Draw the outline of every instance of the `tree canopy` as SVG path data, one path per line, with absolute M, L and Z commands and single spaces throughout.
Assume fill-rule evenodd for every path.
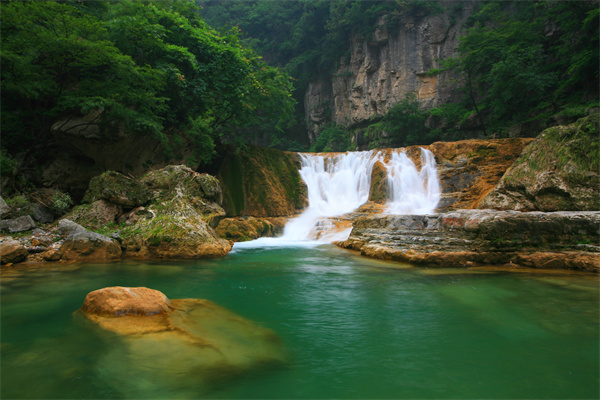
M 217 33 L 202 20 L 193 1 L 162 0 L 154 2 L 125 0 L 116 2 L 96 1 L 10 1 L 1 3 L 2 148 L 13 156 L 21 152 L 47 149 L 52 143 L 51 127 L 57 120 L 92 113 L 102 130 L 125 129 L 132 134 L 153 135 L 161 140 L 167 149 L 173 149 L 184 140 L 194 145 L 196 160 L 209 161 L 213 155 L 215 143 L 222 141 L 241 144 L 267 138 L 276 142 L 291 119 L 294 109 L 291 78 L 280 70 L 265 63 L 257 53 L 241 43 L 237 30 Z

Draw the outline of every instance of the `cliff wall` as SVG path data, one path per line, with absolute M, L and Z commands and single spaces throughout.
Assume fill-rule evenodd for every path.
M 421 18 L 407 17 L 397 24 L 389 24 L 386 16 L 380 19 L 375 33 L 368 39 L 356 37 L 352 40 L 349 58 L 342 59 L 340 66 L 331 77 L 321 77 L 310 83 L 305 94 L 305 111 L 310 139 L 314 140 L 320 128 L 329 121 L 345 126 L 356 126 L 376 115 L 382 115 L 409 93 L 416 93 L 423 107 L 430 108 L 459 99 L 460 93 L 457 89 L 456 76 L 450 73 L 444 73 L 438 76 L 428 77 L 427 73 L 430 69 L 439 67 L 438 59 L 456 56 L 459 36 L 464 33 L 462 26 L 473 10 L 473 2 L 452 2 L 441 2 L 446 11 L 439 15 L 432 15 Z

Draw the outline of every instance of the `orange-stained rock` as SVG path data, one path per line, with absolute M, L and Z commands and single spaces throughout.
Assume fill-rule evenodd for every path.
M 150 315 L 163 314 L 169 312 L 170 301 L 162 292 L 144 287 L 140 287 L 130 288 L 117 286 L 100 289 L 89 293 L 86 297 L 81 310 L 88 314 L 108 316 L 143 315 Z
M 76 315 L 82 315 L 103 329 L 119 334 L 121 339 L 116 341 L 114 336 L 102 336 L 109 340 L 108 349 L 99 362 L 97 374 L 104 380 L 109 381 L 126 397 L 153 397 L 155 383 L 164 388 L 187 392 L 189 398 L 197 398 L 198 394 L 210 389 L 212 384 L 236 377 L 246 372 L 287 363 L 287 355 L 280 339 L 272 330 L 260 326 L 210 301 L 201 299 L 178 299 L 170 300 L 161 292 L 147 288 L 112 287 L 91 292 Z M 139 371 L 144 371 L 144 379 L 139 379 Z
M 0 263 L 3 264 L 16 263 L 24 261 L 28 257 L 28 252 L 26 248 L 19 242 L 15 240 L 11 240 L 0 243 Z

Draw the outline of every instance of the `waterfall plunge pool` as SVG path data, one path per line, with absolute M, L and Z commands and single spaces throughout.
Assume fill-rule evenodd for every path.
M 1 398 L 229 398 L 288 398 L 292 399 L 335 398 L 461 398 L 599 398 L 598 276 L 565 273 L 551 274 L 484 273 L 441 269 L 433 270 L 367 259 L 328 244 L 287 247 L 280 242 L 279 246 L 256 248 L 236 247 L 226 258 L 180 262 L 131 262 L 41 267 L 19 273 L 18 269 L 3 268 L 1 299 Z M 98 288 L 114 286 L 145 286 L 162 291 L 170 298 L 206 298 L 279 334 L 291 357 L 288 366 L 259 370 L 229 378 L 221 377 L 208 385 L 199 379 L 200 372 L 162 365 L 158 359 L 148 365 L 119 350 L 117 337 L 102 335 L 77 323 L 72 313 L 82 305 L 85 294 Z M 115 378 L 125 362 L 134 369 L 128 371 L 129 381 Z M 165 377 L 159 381 L 148 379 L 149 372 L 158 369 Z

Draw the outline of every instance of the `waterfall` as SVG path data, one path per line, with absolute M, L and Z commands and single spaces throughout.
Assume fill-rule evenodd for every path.
M 302 240 L 318 238 L 323 241 L 345 240 L 349 233 L 348 228 L 339 233 L 334 229 L 327 229 L 335 225 L 331 220 L 323 219 L 329 217 L 335 217 L 355 210 L 363 204 L 368 201 L 372 169 L 379 156 L 372 151 L 337 154 L 333 156 L 324 155 L 300 154 L 302 164 L 299 172 L 307 186 L 309 206 L 300 216 L 288 222 L 284 230 L 283 238 L 289 240 Z
M 368 151 L 331 154 L 310 154 L 300 153 L 301 161 L 300 174 L 307 186 L 309 205 L 300 216 L 292 219 L 285 226 L 283 236 L 278 238 L 263 238 L 250 242 L 236 243 L 236 248 L 247 247 L 282 246 L 302 243 L 310 245 L 320 242 L 333 242 L 347 239 L 352 229 L 350 218 L 337 218 L 344 214 L 352 212 L 368 201 L 373 167 L 377 161 L 383 162 L 387 170 L 388 201 L 385 213 L 393 214 L 426 214 L 434 211 L 440 198 L 440 188 L 437 176 L 435 158 L 429 150 L 421 149 L 421 171 L 401 150 L 392 150 L 389 161 L 385 162 L 385 152 Z
M 390 160 L 386 166 L 388 173 L 388 205 L 386 211 L 390 214 L 428 214 L 433 213 L 440 199 L 440 190 L 435 159 L 431 151 L 421 148 L 421 170 L 418 171 L 413 161 L 407 157 L 404 152 L 398 153 L 399 152 L 392 153 Z

